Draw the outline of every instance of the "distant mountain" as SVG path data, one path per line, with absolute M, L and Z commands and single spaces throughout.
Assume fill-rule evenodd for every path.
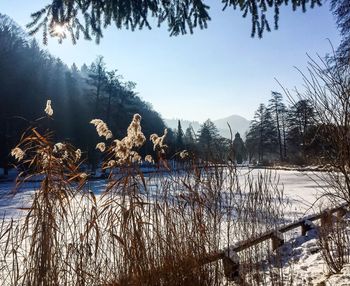
M 201 123 L 197 121 L 192 121 L 180 119 L 163 119 L 163 120 L 167 127 L 168 127 L 175 130 L 178 126 L 178 120 L 180 120 L 183 131 L 185 132 L 187 128 L 191 125 L 195 132 L 197 132 L 200 128 Z
M 250 121 L 243 117 L 238 115 L 231 115 L 231 116 L 213 121 L 217 128 L 219 129 L 220 135 L 226 138 L 230 138 L 231 136 L 230 131 L 228 125 L 229 124 L 232 130 L 233 136 L 234 138 L 235 132 L 239 132 L 242 138 L 245 138 L 245 134 L 249 129 Z
M 231 127 L 234 138 L 235 132 L 239 132 L 242 138 L 245 138 L 245 133 L 249 130 L 250 121 L 243 117 L 238 115 L 231 115 L 231 116 L 213 121 L 219 131 L 220 135 L 226 138 L 230 138 L 231 137 L 229 128 L 227 122 Z M 201 123 L 197 121 L 193 121 L 185 120 L 180 119 L 181 125 L 184 132 L 191 125 L 196 133 L 200 128 Z M 172 129 L 177 129 L 179 119 L 164 119 L 165 124 Z

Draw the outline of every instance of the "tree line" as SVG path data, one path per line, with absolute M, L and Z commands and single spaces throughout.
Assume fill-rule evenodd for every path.
M 330 128 L 330 123 L 325 124 L 324 120 L 320 118 L 320 110 L 310 98 L 298 98 L 294 101 L 290 96 L 291 103 L 287 106 L 281 93 L 272 91 L 270 101 L 266 104 L 260 104 L 254 116 L 249 129 L 245 135 L 245 142 L 239 133 L 232 134 L 230 139 L 221 137 L 214 123 L 208 119 L 201 126 L 197 133 L 190 125 L 184 132 L 182 129 L 180 120 L 178 123 L 178 128 L 174 130 L 175 144 L 175 151 L 179 151 L 186 148 L 193 156 L 202 160 L 213 162 L 223 162 L 232 161 L 239 164 L 246 163 L 263 165 L 276 164 L 290 164 L 303 165 L 326 164 L 330 162 L 332 156 L 330 153 L 333 149 L 335 154 L 334 146 L 329 141 L 332 136 L 329 132 Z
M 205 162 L 220 163 L 230 161 L 238 163 L 243 163 L 247 158 L 247 154 L 244 142 L 239 133 L 233 134 L 230 136 L 233 138 L 226 138 L 221 136 L 218 129 L 212 121 L 209 119 L 202 124 L 197 132 L 195 132 L 191 125 L 184 131 L 183 131 L 180 120 L 178 122 L 178 127 L 173 131 L 174 135 L 174 151 L 178 153 L 182 150 L 186 150 L 189 154 L 191 159 L 195 158 Z
M 326 162 L 325 151 L 329 148 L 324 137 L 332 135 L 323 133 L 324 125 L 318 118 L 317 113 L 312 102 L 307 98 L 300 98 L 288 106 L 284 103 L 283 96 L 277 92 L 271 92 L 271 98 L 267 105 L 261 103 L 255 113 L 254 119 L 247 134 L 245 144 L 249 160 L 254 163 L 267 164 L 278 161 L 279 162 L 298 164 L 320 164 Z

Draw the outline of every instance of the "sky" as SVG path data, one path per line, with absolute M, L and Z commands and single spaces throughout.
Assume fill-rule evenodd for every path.
M 308 59 L 307 54 L 315 58 L 317 54 L 323 56 L 332 51 L 329 39 L 335 48 L 340 43 L 340 36 L 327 2 L 321 7 L 305 12 L 293 12 L 291 7 L 282 8 L 280 15 L 279 30 L 264 34 L 263 39 L 251 38 L 251 21 L 249 17 L 243 19 L 240 12 L 229 9 L 223 12 L 220 0 L 205 0 L 210 7 L 211 20 L 207 29 L 201 30 L 197 29 L 194 33 L 182 36 L 170 37 L 166 27 L 139 30 L 132 32 L 128 30 L 119 30 L 112 26 L 104 31 L 104 35 L 99 45 L 92 41 L 81 39 L 74 46 L 68 38 L 61 44 L 54 38 L 49 38 L 49 44 L 44 48 L 70 66 L 74 63 L 79 67 L 84 63 L 90 64 L 99 55 L 103 55 L 108 69 L 117 69 L 125 80 L 137 82 L 136 89 L 140 97 L 151 104 L 164 118 L 176 118 L 199 121 L 203 121 L 208 118 L 215 120 L 236 114 L 252 120 L 255 111 L 260 103 L 267 103 L 271 95 L 271 91 L 282 91 L 276 79 L 286 88 L 291 89 L 295 88 L 302 89 L 302 78 L 296 67 L 305 71 Z M 23 27 L 30 22 L 30 14 L 40 9 L 51 1 L 43 0 L 0 0 L 0 13 L 6 14 Z M 42 43 L 42 35 L 40 31 L 35 37 Z

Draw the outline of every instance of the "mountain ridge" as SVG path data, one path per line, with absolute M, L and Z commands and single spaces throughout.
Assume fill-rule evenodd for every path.
M 245 138 L 245 135 L 249 128 L 251 121 L 239 115 L 234 114 L 223 118 L 212 120 L 215 125 L 218 129 L 221 136 L 227 138 L 231 138 L 231 134 L 228 125 L 229 124 L 232 130 L 232 135 L 234 138 L 235 132 L 239 132 L 242 138 Z M 185 131 L 191 125 L 194 131 L 196 132 L 199 130 L 202 123 L 198 121 L 192 121 L 184 119 L 175 119 L 177 118 L 169 119 L 164 118 L 164 121 L 167 126 L 172 129 L 177 129 L 178 124 L 178 120 L 180 120 L 183 131 Z

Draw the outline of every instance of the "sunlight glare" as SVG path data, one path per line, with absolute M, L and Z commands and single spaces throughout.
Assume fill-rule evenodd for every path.
M 61 38 L 65 38 L 67 30 L 68 30 L 67 25 L 68 24 L 55 24 L 53 28 L 53 36 L 56 36 Z

